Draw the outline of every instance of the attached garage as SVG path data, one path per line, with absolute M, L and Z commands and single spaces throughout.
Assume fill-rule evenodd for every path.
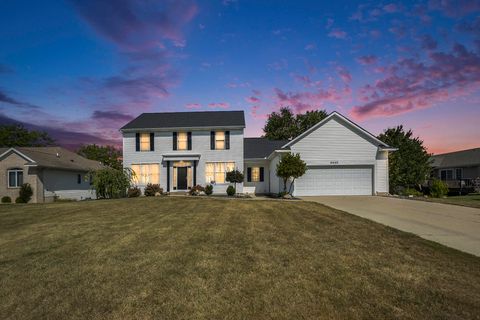
M 318 166 L 316 167 L 309 167 L 305 175 L 295 181 L 294 190 L 294 196 L 300 196 L 335 195 L 373 195 L 373 166 Z

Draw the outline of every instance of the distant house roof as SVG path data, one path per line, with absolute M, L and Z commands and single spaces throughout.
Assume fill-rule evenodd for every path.
M 432 156 L 433 161 L 432 166 L 436 168 L 448 168 L 457 167 L 476 166 L 480 166 L 480 148 L 475 148 L 473 149 L 465 150 L 454 152 L 436 155 Z
M 256 159 L 265 158 L 269 156 L 273 151 L 282 149 L 282 146 L 286 144 L 289 140 L 271 140 L 264 138 L 244 138 L 244 159 Z
M 87 159 L 75 153 L 60 147 L 17 147 L 13 148 L 0 148 L 0 160 L 13 152 L 17 153 L 26 160 L 25 164 L 39 167 L 48 168 L 79 171 L 87 171 L 99 169 L 103 167 L 101 163 L 99 162 Z
M 245 127 L 244 111 L 201 111 L 199 112 L 179 112 L 157 113 L 144 113 L 137 117 L 121 128 L 121 130 L 142 129 L 169 128 L 176 128 L 219 127 Z

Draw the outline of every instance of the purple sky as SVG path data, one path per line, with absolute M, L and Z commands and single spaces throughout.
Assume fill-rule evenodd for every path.
M 480 147 L 480 1 L 461 1 L 436 0 L 415 2 L 289 1 L 248 1 L 244 0 L 180 1 L 89 0 L 51 1 L 5 0 L 0 4 L 0 123 L 21 122 L 32 128 L 48 130 L 62 145 L 73 148 L 82 143 L 120 144 L 119 128 L 141 112 L 207 110 L 244 110 L 247 118 L 246 136 L 259 136 L 267 115 L 283 106 L 291 106 L 295 112 L 317 109 L 336 110 L 349 117 L 376 135 L 386 128 L 402 124 L 424 140 L 431 153 Z

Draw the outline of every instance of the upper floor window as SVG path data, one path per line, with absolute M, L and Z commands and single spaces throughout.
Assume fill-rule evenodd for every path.
M 190 132 L 173 132 L 173 150 L 191 150 L 192 148 L 192 133 Z
M 23 170 L 21 169 L 16 168 L 8 170 L 8 187 L 11 188 L 20 188 L 23 183 Z
M 154 133 L 152 132 L 150 133 L 136 133 L 136 151 L 154 151 Z
M 211 131 L 211 150 L 221 150 L 230 149 L 230 131 Z

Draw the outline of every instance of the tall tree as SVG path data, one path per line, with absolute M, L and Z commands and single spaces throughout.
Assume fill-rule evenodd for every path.
M 19 124 L 15 124 L 11 125 L 0 125 L 0 147 L 40 147 L 49 146 L 54 144 L 54 140 L 49 136 L 47 132 L 26 129 L 23 125 Z
M 122 155 L 121 151 L 117 149 L 113 146 L 101 146 L 94 144 L 89 145 L 85 145 L 79 148 L 77 152 L 80 155 L 88 159 L 98 161 L 107 166 L 111 167 L 115 169 L 122 169 L 122 165 L 121 156 Z
M 274 112 L 270 114 L 263 129 L 265 137 L 272 140 L 284 140 L 293 139 L 326 117 L 328 113 L 324 110 L 317 110 L 307 111 L 306 113 L 294 115 L 290 108 L 286 107 L 282 107 L 278 113 Z
M 276 167 L 276 173 L 278 177 L 282 178 L 284 187 L 284 192 L 287 192 L 287 183 L 288 179 L 292 178 L 292 180 L 288 193 L 291 194 L 291 189 L 294 183 L 295 179 L 296 179 L 304 175 L 307 169 L 306 163 L 300 158 L 300 154 L 294 154 L 288 153 L 283 156 L 279 162 Z
M 389 154 L 389 171 L 390 193 L 398 193 L 400 187 L 409 187 L 420 186 L 430 174 L 431 170 L 431 156 L 423 145 L 423 141 L 418 137 L 414 137 L 411 130 L 405 131 L 402 125 L 392 128 L 388 128 L 383 133 L 378 136 L 380 140 L 393 147 L 398 148 L 398 150 Z

